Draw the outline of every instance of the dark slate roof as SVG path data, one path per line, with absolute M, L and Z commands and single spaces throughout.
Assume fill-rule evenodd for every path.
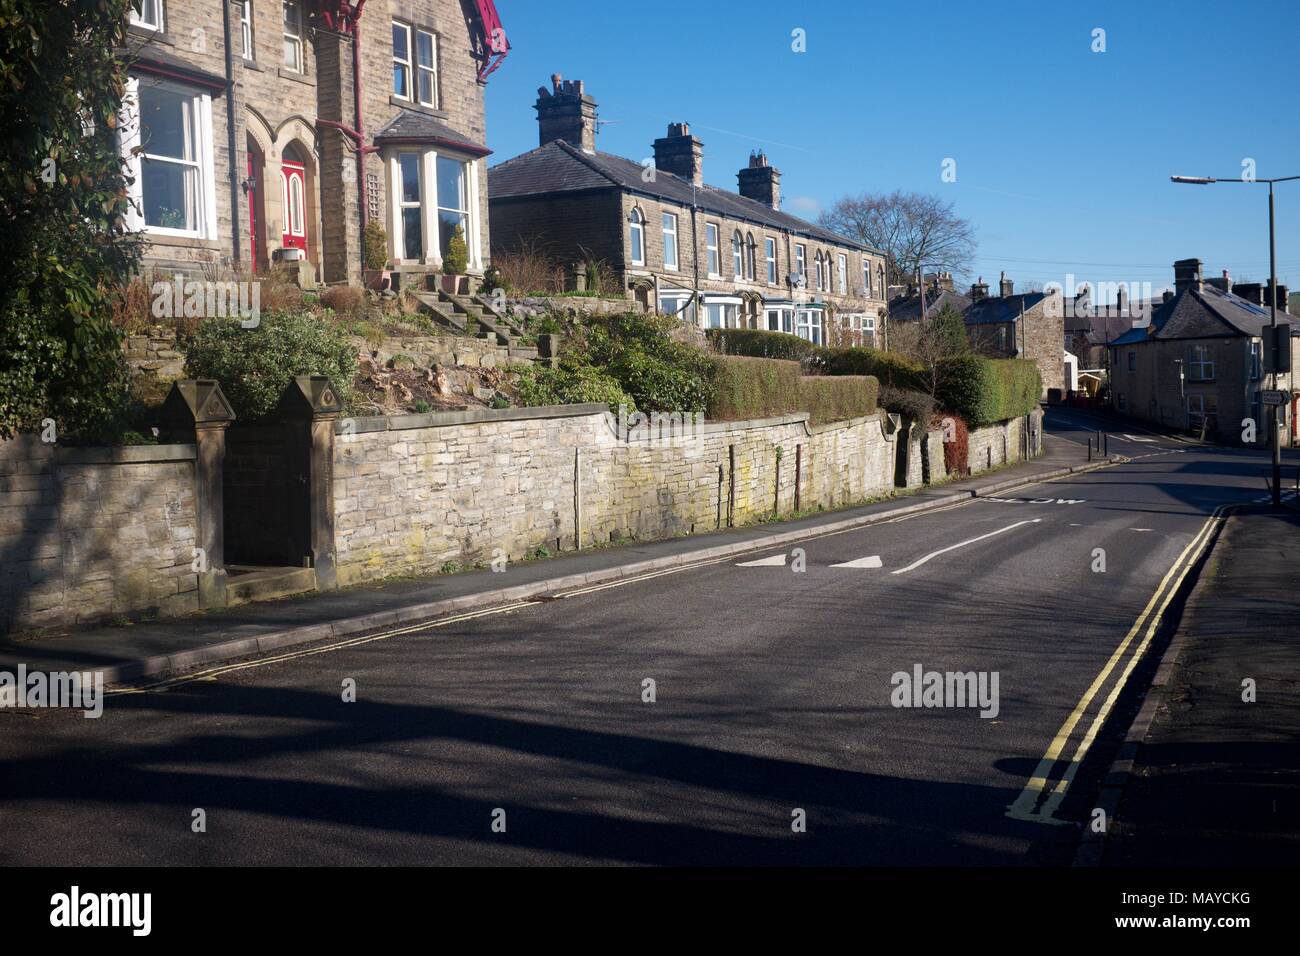
M 965 320 L 968 325 L 1007 323 L 1018 320 L 1022 312 L 1027 312 L 1049 297 L 1041 291 L 1007 296 L 987 297 L 971 304 L 965 314 Z
M 704 212 L 779 229 L 830 244 L 884 255 L 881 251 L 745 197 L 707 184 L 694 191 L 690 182 L 672 173 L 658 170 L 652 182 L 643 181 L 643 165 L 629 159 L 602 152 L 587 153 L 560 139 L 492 167 L 489 171 L 489 195 L 492 200 L 578 190 L 614 187 L 687 206 L 694 202 Z
M 215 93 L 226 91 L 226 81 L 224 77 L 196 66 L 158 44 L 150 43 L 136 49 L 118 48 L 117 53 L 126 57 L 130 62 L 131 71 L 164 76 L 189 82 L 210 89 Z
M 1153 338 L 1168 340 L 1225 337 L 1260 337 L 1271 320 L 1270 310 L 1210 285 L 1203 285 L 1201 289 L 1189 286 L 1154 311 L 1149 327 L 1131 329 L 1111 341 L 1110 345 L 1124 345 L 1143 342 Z M 1279 312 L 1279 323 L 1291 325 L 1292 335 L 1300 335 L 1300 318 Z
M 418 111 L 403 109 L 394 118 L 374 135 L 375 145 L 422 144 L 432 144 L 463 151 L 479 157 L 490 155 L 491 151 L 484 146 L 475 142 L 473 137 L 453 129 L 430 115 Z
M 963 314 L 973 301 L 967 295 L 950 290 L 944 289 L 937 292 L 927 291 L 925 298 L 927 316 L 936 314 L 946 305 L 950 305 Z M 897 296 L 890 300 L 888 306 L 888 313 L 891 321 L 914 321 L 920 317 L 921 299 L 919 294 L 915 294 Z

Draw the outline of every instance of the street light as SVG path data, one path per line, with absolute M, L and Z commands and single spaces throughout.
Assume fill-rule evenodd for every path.
M 1276 269 L 1274 183 L 1300 180 L 1300 176 L 1294 176 L 1265 179 L 1220 178 L 1210 177 L 1170 176 L 1171 181 L 1178 184 L 1206 185 L 1217 183 L 1267 183 L 1269 187 L 1270 306 L 1271 315 L 1270 328 L 1270 348 L 1272 355 L 1271 377 L 1273 389 L 1277 389 L 1280 362 L 1277 314 L 1277 292 Z M 1272 496 L 1274 506 L 1281 506 L 1281 459 L 1279 429 L 1279 406 L 1270 406 L 1272 473 Z

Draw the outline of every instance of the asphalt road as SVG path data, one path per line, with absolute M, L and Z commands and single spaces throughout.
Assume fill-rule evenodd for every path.
M 7 864 L 347 864 L 1068 864 L 1110 755 L 1111 724 L 1103 711 L 1113 690 L 1122 710 L 1126 637 L 1217 506 L 1262 495 L 1261 455 L 1204 448 L 1135 431 L 1109 447 L 1132 462 L 935 512 L 807 541 L 781 565 L 739 566 L 780 552 L 685 569 L 339 649 L 317 648 L 153 692 L 110 697 L 99 721 L 66 712 L 0 712 L 0 862 Z M 894 674 L 924 671 L 997 673 L 997 716 L 969 707 L 893 707 Z M 1081 439 L 1087 418 L 1053 411 L 1048 428 Z M 207 832 L 192 832 L 195 809 L 204 811 Z M 342 700 L 346 679 L 356 681 L 356 703 Z

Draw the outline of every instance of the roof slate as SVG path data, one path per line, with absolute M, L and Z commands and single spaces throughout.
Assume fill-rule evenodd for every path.
M 1207 284 L 1198 289 L 1190 285 L 1153 311 L 1150 328 L 1134 328 L 1112 340 L 1110 345 L 1125 345 L 1143 342 L 1150 339 L 1171 340 L 1222 337 L 1260 337 L 1271 321 L 1270 310 Z M 1292 335 L 1300 335 L 1300 319 L 1285 312 L 1279 312 L 1279 324 L 1291 325 Z
M 475 142 L 472 136 L 456 130 L 433 117 L 418 111 L 403 109 L 374 135 L 374 141 L 377 146 L 399 142 L 433 142 L 453 148 L 459 148 L 476 156 L 486 156 L 492 152 L 484 146 Z
M 492 167 L 489 171 L 489 196 L 494 199 L 542 195 L 549 193 L 613 187 L 688 206 L 694 202 L 702 211 L 787 231 L 830 244 L 884 255 L 878 250 L 758 202 L 707 184 L 695 190 L 688 180 L 659 169 L 649 182 L 643 176 L 647 167 L 626 158 L 602 152 L 587 153 L 559 139 Z

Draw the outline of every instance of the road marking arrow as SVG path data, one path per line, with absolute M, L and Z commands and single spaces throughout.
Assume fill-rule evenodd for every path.
M 738 563 L 736 567 L 784 567 L 786 564 L 787 555 L 783 553 L 778 555 L 770 557 L 747 562 Z
M 882 568 L 882 562 L 880 556 L 870 556 L 842 563 L 830 565 L 830 567 L 841 568 Z
M 1019 522 L 978 537 L 969 539 L 931 553 L 905 567 L 892 571 L 891 574 L 899 574 L 906 573 L 923 565 L 935 557 L 957 549 L 995 536 L 1028 524 L 1039 523 L 1043 520 L 1039 518 Z

